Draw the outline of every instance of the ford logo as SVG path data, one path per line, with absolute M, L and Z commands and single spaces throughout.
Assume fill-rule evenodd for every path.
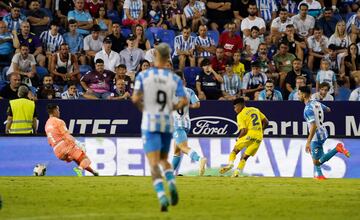
M 222 117 L 212 116 L 203 116 L 201 117 L 196 117 L 191 119 L 192 125 L 192 133 L 195 135 L 219 135 L 236 134 L 239 132 L 237 127 L 237 123 L 234 121 L 230 119 Z

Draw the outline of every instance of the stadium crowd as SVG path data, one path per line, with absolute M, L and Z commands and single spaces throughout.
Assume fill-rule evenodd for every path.
M 252 100 L 298 100 L 297 89 L 305 84 L 313 87 L 313 98 L 319 100 L 343 100 L 360 101 L 360 0 L 334 0 L 330 1 L 300 0 L 150 0 L 2 0 L 0 6 L 0 98 L 12 100 L 18 98 L 17 91 L 20 85 L 26 85 L 29 89 L 29 98 L 34 100 L 39 99 L 105 99 L 122 100 L 130 98 L 137 73 L 152 66 L 154 59 L 154 48 L 161 42 L 167 42 L 173 50 L 169 67 L 184 72 L 188 87 L 193 88 L 201 100 L 233 100 L 240 95 Z

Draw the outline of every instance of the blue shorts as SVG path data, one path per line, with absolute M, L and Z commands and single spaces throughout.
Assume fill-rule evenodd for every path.
M 153 132 L 145 131 L 143 129 L 142 134 L 143 145 L 145 153 L 151 153 L 149 152 L 159 151 L 162 153 L 168 153 L 170 149 L 170 145 L 172 137 L 172 134 L 170 133 Z
M 311 154 L 313 158 L 313 159 L 318 160 L 322 157 L 324 153 L 323 150 L 323 145 L 326 140 L 325 138 L 325 140 L 313 141 L 311 143 Z
M 173 138 L 174 138 L 176 144 L 179 144 L 184 142 L 188 140 L 187 136 L 188 132 L 188 129 L 182 128 L 176 128 L 173 134 Z

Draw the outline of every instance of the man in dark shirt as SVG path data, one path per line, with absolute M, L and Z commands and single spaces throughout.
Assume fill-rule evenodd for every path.
M 18 96 L 18 89 L 20 86 L 25 84 L 21 84 L 21 78 L 20 74 L 16 73 L 11 73 L 9 77 L 10 83 L 8 84 L 4 87 L 2 89 L 0 92 L 0 99 L 2 98 L 10 100 L 16 99 L 20 98 Z M 33 100 L 33 95 L 31 91 L 30 90 L 29 95 Z
M 61 98 L 59 90 L 59 88 L 53 84 L 53 77 L 50 75 L 45 75 L 43 78 L 43 85 L 38 88 L 37 95 L 38 99 L 50 99 Z
M 327 37 L 330 38 L 332 34 L 334 34 L 337 22 L 340 20 L 335 16 L 334 15 L 332 8 L 329 7 L 325 8 L 325 9 L 321 18 L 317 20 L 315 26 L 320 28 L 323 30 L 323 34 Z
M 29 4 L 29 8 L 30 10 L 26 12 L 27 18 L 31 26 L 31 31 L 38 36 L 44 31 L 48 29 L 48 26 L 50 22 L 50 17 L 47 16 L 45 12 L 40 9 L 40 4 L 38 0 L 31 0 Z
M 293 24 L 290 24 L 286 26 L 285 35 L 280 39 L 280 43 L 282 42 L 287 43 L 288 47 L 288 52 L 294 55 L 298 58 L 301 59 L 303 59 L 304 55 L 303 49 L 307 48 L 306 47 L 306 44 L 304 40 L 296 33 L 295 32 L 295 28 Z
M 114 22 L 112 25 L 112 34 L 108 36 L 111 40 L 112 41 L 112 45 L 111 49 L 116 52 L 118 53 L 125 48 L 126 43 L 126 39 L 121 33 L 121 28 L 119 23 L 118 22 Z
M 233 14 L 235 19 L 237 19 L 241 21 L 245 18 L 249 16 L 248 10 L 249 4 L 252 1 L 248 0 L 232 0 L 232 8 Z
M 210 25 L 211 29 L 220 31 L 220 33 L 224 30 L 224 26 L 233 19 L 233 14 L 231 8 L 232 4 L 232 0 L 208 0 L 206 5 L 207 7 L 207 16 L 210 20 Z
M 295 58 L 297 59 L 293 60 L 292 67 L 293 65 L 293 70 L 289 72 L 288 73 L 285 79 L 286 87 L 285 97 L 287 97 L 296 87 L 296 78 L 299 76 L 304 76 L 306 79 L 306 84 L 309 86 L 311 86 L 313 80 L 312 79 L 310 72 L 302 70 L 302 64 L 303 64 L 301 59 Z
M 221 84 L 223 80 L 220 74 L 213 70 L 211 66 L 210 61 L 206 58 L 201 62 L 200 66 L 201 66 L 203 70 L 196 78 L 196 89 L 200 100 L 217 100 L 222 97 Z

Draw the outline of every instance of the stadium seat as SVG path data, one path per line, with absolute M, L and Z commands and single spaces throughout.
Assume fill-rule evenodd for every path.
M 1 72 L 0 79 L 0 80 L 4 80 L 7 81 L 8 79 L 7 80 L 7 75 L 6 74 L 8 70 L 10 67 L 11 66 L 7 66 L 3 68 Z
M 40 8 L 40 10 L 44 12 L 50 19 L 50 22 L 53 21 L 53 15 L 52 11 L 46 8 Z
M 336 101 L 348 101 L 351 93 L 351 90 L 347 88 L 343 87 L 339 87 L 341 88 L 338 88 L 338 92 L 336 96 L 334 97 Z
M 174 44 L 175 32 L 172 30 L 166 30 L 160 29 L 158 33 L 157 37 L 160 38 L 162 42 L 168 43 L 172 49 L 174 48 Z
M 92 70 L 91 66 L 87 65 L 80 65 L 79 68 L 80 68 L 80 72 L 81 76 L 85 75 L 88 71 L 92 71 Z
M 355 12 L 349 12 L 351 13 L 347 13 L 345 17 L 345 21 L 347 22 L 352 16 L 356 14 Z
M 36 66 L 36 71 L 40 79 L 42 80 L 42 79 L 45 75 L 49 74 L 48 70 L 45 68 L 40 66 Z
M 145 38 L 149 40 L 151 47 L 153 47 L 154 43 L 154 34 L 150 31 L 147 29 L 145 32 Z
M 194 90 L 196 89 L 196 77 L 201 73 L 202 69 L 203 68 L 197 67 L 185 67 L 184 70 L 184 76 L 186 81 L 187 87 L 188 87 Z
M 146 29 L 151 32 L 151 34 L 152 32 L 154 36 L 157 37 L 158 37 L 158 34 L 160 30 L 164 30 L 162 28 L 158 27 L 150 27 Z
M 216 47 L 218 45 L 219 41 L 219 33 L 216 31 L 208 31 L 208 36 L 214 40 Z
M 121 32 L 124 37 L 127 38 L 132 32 L 132 30 L 128 28 L 121 28 Z
M 8 81 L 2 80 L 0 80 L 0 92 L 2 89 L 3 88 L 8 84 Z
M 108 12 L 107 10 L 107 15 L 110 20 L 112 20 L 113 24 L 115 22 L 117 22 L 121 24 L 121 18 L 116 10 L 109 10 Z

